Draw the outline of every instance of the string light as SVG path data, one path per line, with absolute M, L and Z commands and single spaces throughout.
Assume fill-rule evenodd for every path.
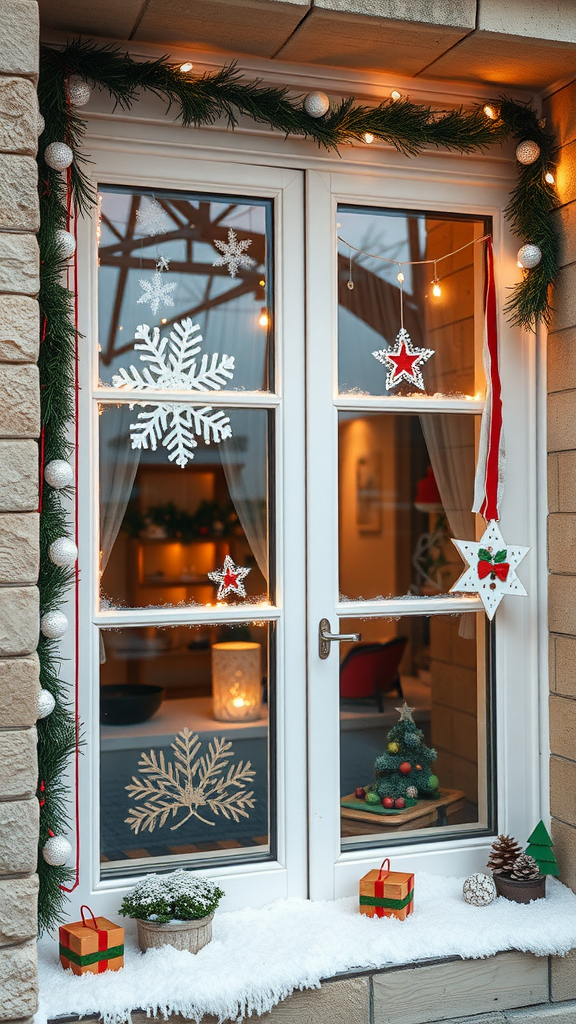
M 166 324 L 167 322 L 167 318 L 162 318 L 161 321 L 162 324 Z
M 402 94 L 397 90 L 393 90 L 392 92 L 391 90 L 390 96 L 392 100 L 397 101 L 401 99 Z
M 434 297 L 439 298 L 441 295 L 441 287 L 438 278 L 437 273 L 436 260 L 434 263 L 434 276 L 432 284 L 432 293 Z
M 179 70 L 184 74 L 190 72 L 193 68 L 193 63 L 188 61 L 189 62 L 185 62 L 181 65 L 180 66 Z
M 489 119 L 494 120 L 498 118 L 498 112 L 491 106 L 488 104 L 484 106 L 483 110 L 485 114 Z
M 545 180 L 547 184 L 553 185 L 555 184 L 555 180 L 554 176 L 552 172 L 548 171 L 545 175 Z
M 262 307 L 258 321 L 259 326 L 264 328 L 268 327 L 269 323 L 269 318 L 266 306 Z
M 405 279 L 404 275 L 401 270 L 397 275 L 397 280 L 401 283 L 403 283 Z
M 369 146 L 374 140 L 374 135 L 371 133 L 365 133 L 364 136 L 364 140 Z

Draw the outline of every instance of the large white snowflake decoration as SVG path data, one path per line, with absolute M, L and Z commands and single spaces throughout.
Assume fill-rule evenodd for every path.
M 397 335 L 394 348 L 390 348 L 373 352 L 373 356 L 388 368 L 386 380 L 386 389 L 390 390 L 398 385 L 403 380 L 413 384 L 421 390 L 424 390 L 425 386 L 420 367 L 425 362 L 434 354 L 434 350 L 417 348 L 413 347 L 410 336 L 406 329 L 402 327 Z
M 135 349 L 141 352 L 140 361 L 146 365 L 141 371 L 132 364 L 128 370 L 122 368 L 113 376 L 112 383 L 115 388 L 151 393 L 159 391 L 218 391 L 234 376 L 234 357 L 203 354 L 198 364 L 196 357 L 200 351 L 202 339 L 198 325 L 187 318 L 180 322 L 176 322 L 168 337 L 161 337 L 159 328 L 155 327 L 151 334 L 149 325 L 138 325 L 135 334 Z M 194 456 L 193 450 L 197 445 L 196 436 L 202 437 L 205 443 L 219 442 L 233 435 L 229 418 L 222 409 L 215 409 L 209 405 L 198 407 L 183 404 L 145 402 L 151 409 L 144 409 L 138 414 L 137 422 L 130 424 L 132 448 L 156 450 L 159 440 L 169 453 L 168 459 L 183 468 Z
M 139 283 L 143 291 L 137 301 L 138 304 L 146 303 L 150 305 L 151 311 L 155 316 L 161 306 L 174 306 L 172 294 L 178 284 L 175 282 L 164 282 L 162 273 L 157 269 L 150 280 L 144 279 L 139 279 Z
M 238 242 L 236 232 L 229 228 L 228 235 L 228 242 L 217 240 L 213 241 L 214 246 L 223 254 L 213 264 L 214 267 L 227 265 L 231 278 L 235 277 L 240 267 L 250 268 L 256 265 L 256 261 L 245 252 L 252 243 L 252 239 L 246 239 Z
M 451 592 L 470 592 L 477 593 L 484 605 L 489 619 L 492 619 L 500 602 L 505 595 L 526 596 L 526 591 L 515 571 L 517 567 L 529 551 L 530 547 L 506 545 L 497 522 L 491 520 L 479 542 L 452 540 L 469 566 L 451 588 Z
M 218 584 L 217 600 L 220 600 L 229 594 L 233 594 L 242 597 L 246 597 L 246 591 L 243 582 L 242 582 L 251 570 L 250 568 L 243 568 L 236 566 L 232 558 L 228 554 L 225 558 L 222 568 L 208 573 L 209 579 Z
M 166 234 L 168 230 L 167 223 L 167 217 L 160 203 L 154 197 L 144 197 L 139 208 L 136 213 L 137 224 L 139 232 L 146 236 L 154 236 Z

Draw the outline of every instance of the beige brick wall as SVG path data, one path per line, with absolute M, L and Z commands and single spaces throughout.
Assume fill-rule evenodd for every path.
M 548 531 L 550 658 L 550 713 L 552 833 L 563 880 L 576 889 L 576 800 L 574 796 L 576 781 L 576 658 L 576 85 L 575 81 L 556 92 L 547 102 L 545 112 L 551 127 L 558 133 L 559 142 L 557 181 L 562 206 L 555 215 L 562 235 L 560 276 L 553 300 L 555 312 L 548 344 L 548 416 L 549 508 Z M 551 977 L 559 998 L 576 996 L 576 982 L 573 959 L 559 964 Z
M 38 65 L 38 13 L 36 0 L 0 0 L 1 45 L 0 50 L 0 992 L 0 1021 L 28 1019 L 37 1009 L 36 933 L 37 929 L 37 878 L 35 874 L 38 820 L 36 749 L 36 708 L 38 688 L 38 660 L 35 653 L 38 637 L 38 445 L 40 422 L 38 373 L 39 315 L 38 307 L 39 263 L 36 236 L 39 218 L 36 178 L 36 85 Z

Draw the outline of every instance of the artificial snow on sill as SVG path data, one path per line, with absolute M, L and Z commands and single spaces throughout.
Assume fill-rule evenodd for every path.
M 78 977 L 60 967 L 56 944 L 39 944 L 39 1007 L 36 1024 L 61 1015 L 99 1015 L 109 1024 L 130 1020 L 130 1011 L 143 1008 L 149 1015 L 166 1017 L 175 1012 L 197 1022 L 207 1013 L 225 1021 L 265 1013 L 297 989 L 318 988 L 322 979 L 357 969 L 377 969 L 441 957 L 482 958 L 512 949 L 539 955 L 563 955 L 576 945 L 576 895 L 552 877 L 547 880 L 547 898 L 524 905 L 499 898 L 485 909 L 469 906 L 462 899 L 462 879 L 441 877 L 419 872 L 415 876 L 415 911 L 404 923 L 394 919 L 370 919 L 358 913 L 357 898 L 312 902 L 295 897 L 260 908 L 215 914 L 213 941 L 196 955 L 167 946 L 140 954 L 133 939 L 127 939 L 124 970 Z

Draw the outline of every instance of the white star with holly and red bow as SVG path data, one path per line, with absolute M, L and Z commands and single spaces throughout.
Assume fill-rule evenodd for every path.
M 208 577 L 215 583 L 219 584 L 217 595 L 217 600 L 220 600 L 230 594 L 234 594 L 241 597 L 246 597 L 246 591 L 243 582 L 242 582 L 251 570 L 250 568 L 241 568 L 236 565 L 231 557 L 227 554 L 222 568 L 208 573 Z
M 480 542 L 453 540 L 461 555 L 468 563 L 468 567 L 451 588 L 451 592 L 472 592 L 478 594 L 484 605 L 489 619 L 492 619 L 500 602 L 505 595 L 527 596 L 527 592 L 516 574 L 516 568 L 529 551 L 530 547 L 506 545 L 497 522 L 493 520 L 488 523 Z
M 373 351 L 373 356 L 388 368 L 386 380 L 386 390 L 391 390 L 404 380 L 413 384 L 421 390 L 424 390 L 425 386 L 420 367 L 434 354 L 434 350 L 418 348 L 413 347 L 410 336 L 406 329 L 402 327 L 397 335 L 394 348 Z

